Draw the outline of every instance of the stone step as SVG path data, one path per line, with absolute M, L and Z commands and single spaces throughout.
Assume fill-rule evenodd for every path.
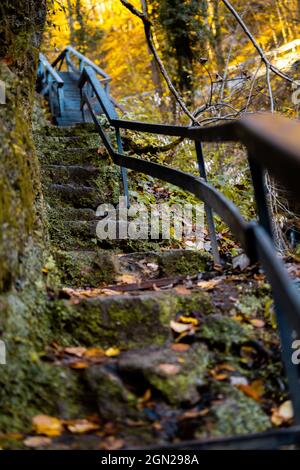
M 68 184 L 68 183 L 87 186 L 88 187 L 97 187 L 97 178 L 99 178 L 100 174 L 99 168 L 93 166 L 73 165 L 42 165 L 42 180 L 50 183 L 61 184 Z
M 75 251 L 66 251 L 56 250 L 55 257 L 58 266 L 62 274 L 62 282 L 66 285 L 73 287 L 98 287 L 101 285 L 113 284 L 123 277 L 123 275 L 127 276 L 130 282 L 135 283 L 158 278 L 193 275 L 204 272 L 210 269 L 212 262 L 211 257 L 206 252 L 187 250 L 170 250 L 163 252 L 145 252 L 125 254 L 116 254 L 103 250 Z
M 116 345 L 121 348 L 129 349 L 133 347 L 138 347 L 156 344 L 161 345 L 172 339 L 172 332 L 170 326 L 170 321 L 179 315 L 190 316 L 197 313 L 203 315 L 211 313 L 212 307 L 209 294 L 199 289 L 192 290 L 188 295 L 180 294 L 171 289 L 167 291 L 146 291 L 130 294 L 108 295 L 87 296 L 77 297 L 66 300 L 57 301 L 57 312 L 52 314 L 57 330 L 57 339 L 62 333 L 65 341 L 69 341 L 69 344 L 80 344 L 86 346 L 99 346 L 104 348 Z
M 119 190 L 120 182 L 115 178 L 114 167 L 111 168 L 103 169 L 105 174 L 99 176 L 95 183 L 94 187 L 69 183 L 69 184 L 46 183 L 43 185 L 45 198 L 49 205 L 53 207 L 59 205 L 70 206 L 76 208 L 81 208 L 96 209 L 101 204 L 109 203 L 112 204 L 118 204 Z
M 103 144 L 99 135 L 96 133 L 90 133 L 81 135 L 73 136 L 53 136 L 51 135 L 46 137 L 38 134 L 34 136 L 35 145 L 40 149 L 45 150 L 54 150 L 61 149 L 76 148 L 97 147 Z
M 71 221 L 57 220 L 56 216 L 53 217 L 49 216 L 49 232 L 53 245 L 62 249 L 63 250 L 73 250 L 82 249 L 92 250 L 97 247 L 109 250 L 109 249 L 121 251 L 128 253 L 138 251 L 159 250 L 160 247 L 165 248 L 170 247 L 170 240 L 165 240 L 161 241 L 155 240 L 141 240 L 109 238 L 105 239 L 100 239 L 97 237 L 96 228 L 99 220 L 77 220 Z
M 79 148 L 70 148 L 61 150 L 53 149 L 49 149 L 46 147 L 38 149 L 38 153 L 41 164 L 73 165 L 79 164 L 94 165 L 100 165 L 104 162 L 110 161 L 110 157 L 104 147 L 100 145 L 99 148 L 95 147 Z
M 79 124 L 72 125 L 68 127 L 61 128 L 57 126 L 52 125 L 46 126 L 40 129 L 36 132 L 34 132 L 34 135 L 53 136 L 60 137 L 58 136 L 67 137 L 86 135 L 88 133 L 95 133 L 95 123 L 77 123 Z
M 55 221 L 55 220 L 68 221 L 76 221 L 80 220 L 85 221 L 89 221 L 87 220 L 93 221 L 98 220 L 96 216 L 96 211 L 92 209 L 78 209 L 78 208 L 58 206 L 59 207 L 48 207 L 47 211 L 48 219 Z

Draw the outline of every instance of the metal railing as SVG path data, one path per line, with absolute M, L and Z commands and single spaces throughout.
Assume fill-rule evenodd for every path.
M 78 82 L 81 93 L 81 108 L 84 116 L 84 106 L 88 108 L 97 130 L 114 163 L 122 168 L 122 172 L 125 194 L 128 195 L 126 169 L 131 169 L 159 179 L 172 184 L 195 195 L 210 210 L 212 224 L 212 210 L 229 226 L 232 233 L 252 262 L 260 262 L 271 285 L 275 304 L 276 317 L 282 345 L 282 357 L 286 372 L 294 413 L 294 427 L 243 437 L 238 436 L 221 440 L 178 444 L 176 448 L 212 448 L 222 444 L 226 447 L 255 448 L 265 445 L 269 447 L 300 442 L 300 367 L 291 361 L 292 351 L 291 346 L 296 337 L 300 340 L 300 297 L 294 283 L 290 280 L 282 262 L 277 256 L 272 237 L 272 221 L 269 213 L 265 179 L 266 170 L 290 190 L 300 201 L 300 186 L 298 181 L 300 173 L 300 124 L 284 118 L 264 114 L 252 115 L 233 122 L 207 127 L 191 127 L 155 124 L 119 119 L 113 102 L 106 87 L 100 83 L 92 66 L 84 65 Z M 206 181 L 205 165 L 201 146 L 202 142 L 240 142 L 246 147 L 253 185 L 258 217 L 258 221 L 245 221 L 237 207 Z M 193 140 L 195 144 L 200 173 L 200 178 L 170 167 L 123 154 L 121 134 L 122 128 L 138 132 L 181 137 Z M 97 100 L 111 126 L 115 129 L 117 140 L 117 151 L 113 146 L 93 107 L 92 97 Z M 214 237 L 214 226 L 210 225 L 210 234 Z

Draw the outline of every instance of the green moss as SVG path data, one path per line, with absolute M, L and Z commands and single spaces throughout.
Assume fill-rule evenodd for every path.
M 219 402 L 213 405 L 212 412 L 214 416 L 213 420 L 211 436 L 217 437 L 218 436 L 241 435 L 251 433 L 262 432 L 271 427 L 270 419 L 264 412 L 259 404 L 252 399 L 246 396 L 236 388 L 229 386 L 225 389 L 223 385 L 221 395 L 219 395 Z
M 217 314 L 213 314 L 206 317 L 204 317 L 202 322 L 200 325 L 200 329 L 199 334 L 202 339 L 208 340 L 211 344 L 220 345 L 224 345 L 228 351 L 232 345 L 241 344 L 250 339 L 251 337 L 251 331 L 244 325 L 235 320 L 223 315 Z
M 193 275 L 199 272 L 206 271 L 208 267 L 212 262 L 211 256 L 206 252 L 187 250 L 173 250 L 169 252 L 165 252 L 160 255 L 159 264 L 162 275 L 168 276 L 183 275 Z
M 117 259 L 108 253 L 107 252 L 103 252 L 99 251 L 71 251 L 67 252 L 59 251 L 55 252 L 55 258 L 60 269 L 62 282 L 67 285 L 71 285 L 74 287 L 96 287 L 102 284 L 109 284 L 114 282 L 118 273 Z
M 79 344 L 107 346 L 117 345 L 126 349 L 147 344 L 163 344 L 170 336 L 171 331 L 169 325 L 170 320 L 178 314 L 192 314 L 195 310 L 207 313 L 211 310 L 209 299 L 206 293 L 199 292 L 188 296 L 184 296 L 172 293 L 154 293 L 135 296 L 117 296 L 84 300 L 77 305 L 71 305 L 67 302 L 61 301 L 53 302 L 53 316 L 57 330 L 56 337 L 65 341 L 76 340 Z

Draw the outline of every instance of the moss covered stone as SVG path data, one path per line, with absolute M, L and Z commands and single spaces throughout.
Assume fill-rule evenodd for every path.
M 197 292 L 192 295 L 179 295 L 173 292 L 163 293 L 151 293 L 141 295 L 121 296 L 113 296 L 82 300 L 79 304 L 73 305 L 66 301 L 59 301 L 53 302 L 53 317 L 56 326 L 57 338 L 61 338 L 65 341 L 72 340 L 84 345 L 92 345 L 109 346 L 116 345 L 126 349 L 143 345 L 162 344 L 171 337 L 171 331 L 169 326 L 170 320 L 178 314 L 188 315 L 195 311 L 200 311 L 208 313 L 212 309 L 207 293 Z
M 160 347 L 152 347 L 145 349 L 130 351 L 122 355 L 119 361 L 119 366 L 122 373 L 140 377 L 163 396 L 171 405 L 193 405 L 199 401 L 198 387 L 203 386 L 210 359 L 210 354 L 205 345 L 201 344 L 196 344 L 184 353 L 179 353 L 170 349 L 168 346 Z

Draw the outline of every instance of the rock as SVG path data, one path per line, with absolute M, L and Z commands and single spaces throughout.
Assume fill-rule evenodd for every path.
M 76 341 L 85 346 L 95 346 L 107 347 L 116 345 L 122 348 L 140 347 L 153 344 L 162 344 L 171 338 L 170 320 L 175 318 L 179 314 L 191 315 L 195 311 L 206 313 L 211 311 L 210 299 L 208 294 L 200 291 L 194 292 L 189 295 L 180 295 L 173 291 L 159 292 L 149 292 L 130 295 L 116 295 L 83 299 L 77 304 L 73 304 L 67 301 L 53 301 L 53 315 L 55 319 L 57 338 L 63 337 L 65 342 L 69 337 L 69 343 Z
M 179 353 L 173 350 L 168 346 L 158 347 L 150 347 L 146 349 L 135 350 L 124 353 L 119 360 L 119 368 L 122 374 L 126 374 L 140 376 L 150 384 L 153 388 L 161 393 L 167 401 L 173 405 L 185 403 L 193 406 L 199 399 L 198 387 L 203 385 L 210 357 L 209 353 L 205 345 L 196 344 L 184 353 Z
M 96 396 L 99 413 L 103 419 L 121 421 L 122 419 L 129 418 L 133 419 L 137 417 L 139 413 L 136 407 L 137 402 L 137 398 L 127 389 L 122 381 L 111 368 L 99 365 L 95 365 L 86 370 L 85 375 L 89 385 Z
M 199 427 L 195 437 L 200 438 L 206 435 L 207 429 L 210 429 L 209 437 L 216 437 L 246 434 L 265 431 L 272 426 L 269 418 L 262 409 L 261 405 L 252 399 L 246 396 L 238 389 L 228 384 L 218 384 L 222 391 L 218 394 L 218 399 L 212 406 L 208 418 L 205 422 L 204 426 Z M 202 432 L 206 429 L 205 434 Z
M 227 351 L 233 344 L 241 344 L 245 342 L 251 338 L 251 330 L 248 330 L 246 326 L 243 325 L 236 320 L 220 314 L 211 314 L 203 318 L 200 328 L 199 334 L 202 339 L 207 339 L 210 343 L 215 344 L 224 344 Z

